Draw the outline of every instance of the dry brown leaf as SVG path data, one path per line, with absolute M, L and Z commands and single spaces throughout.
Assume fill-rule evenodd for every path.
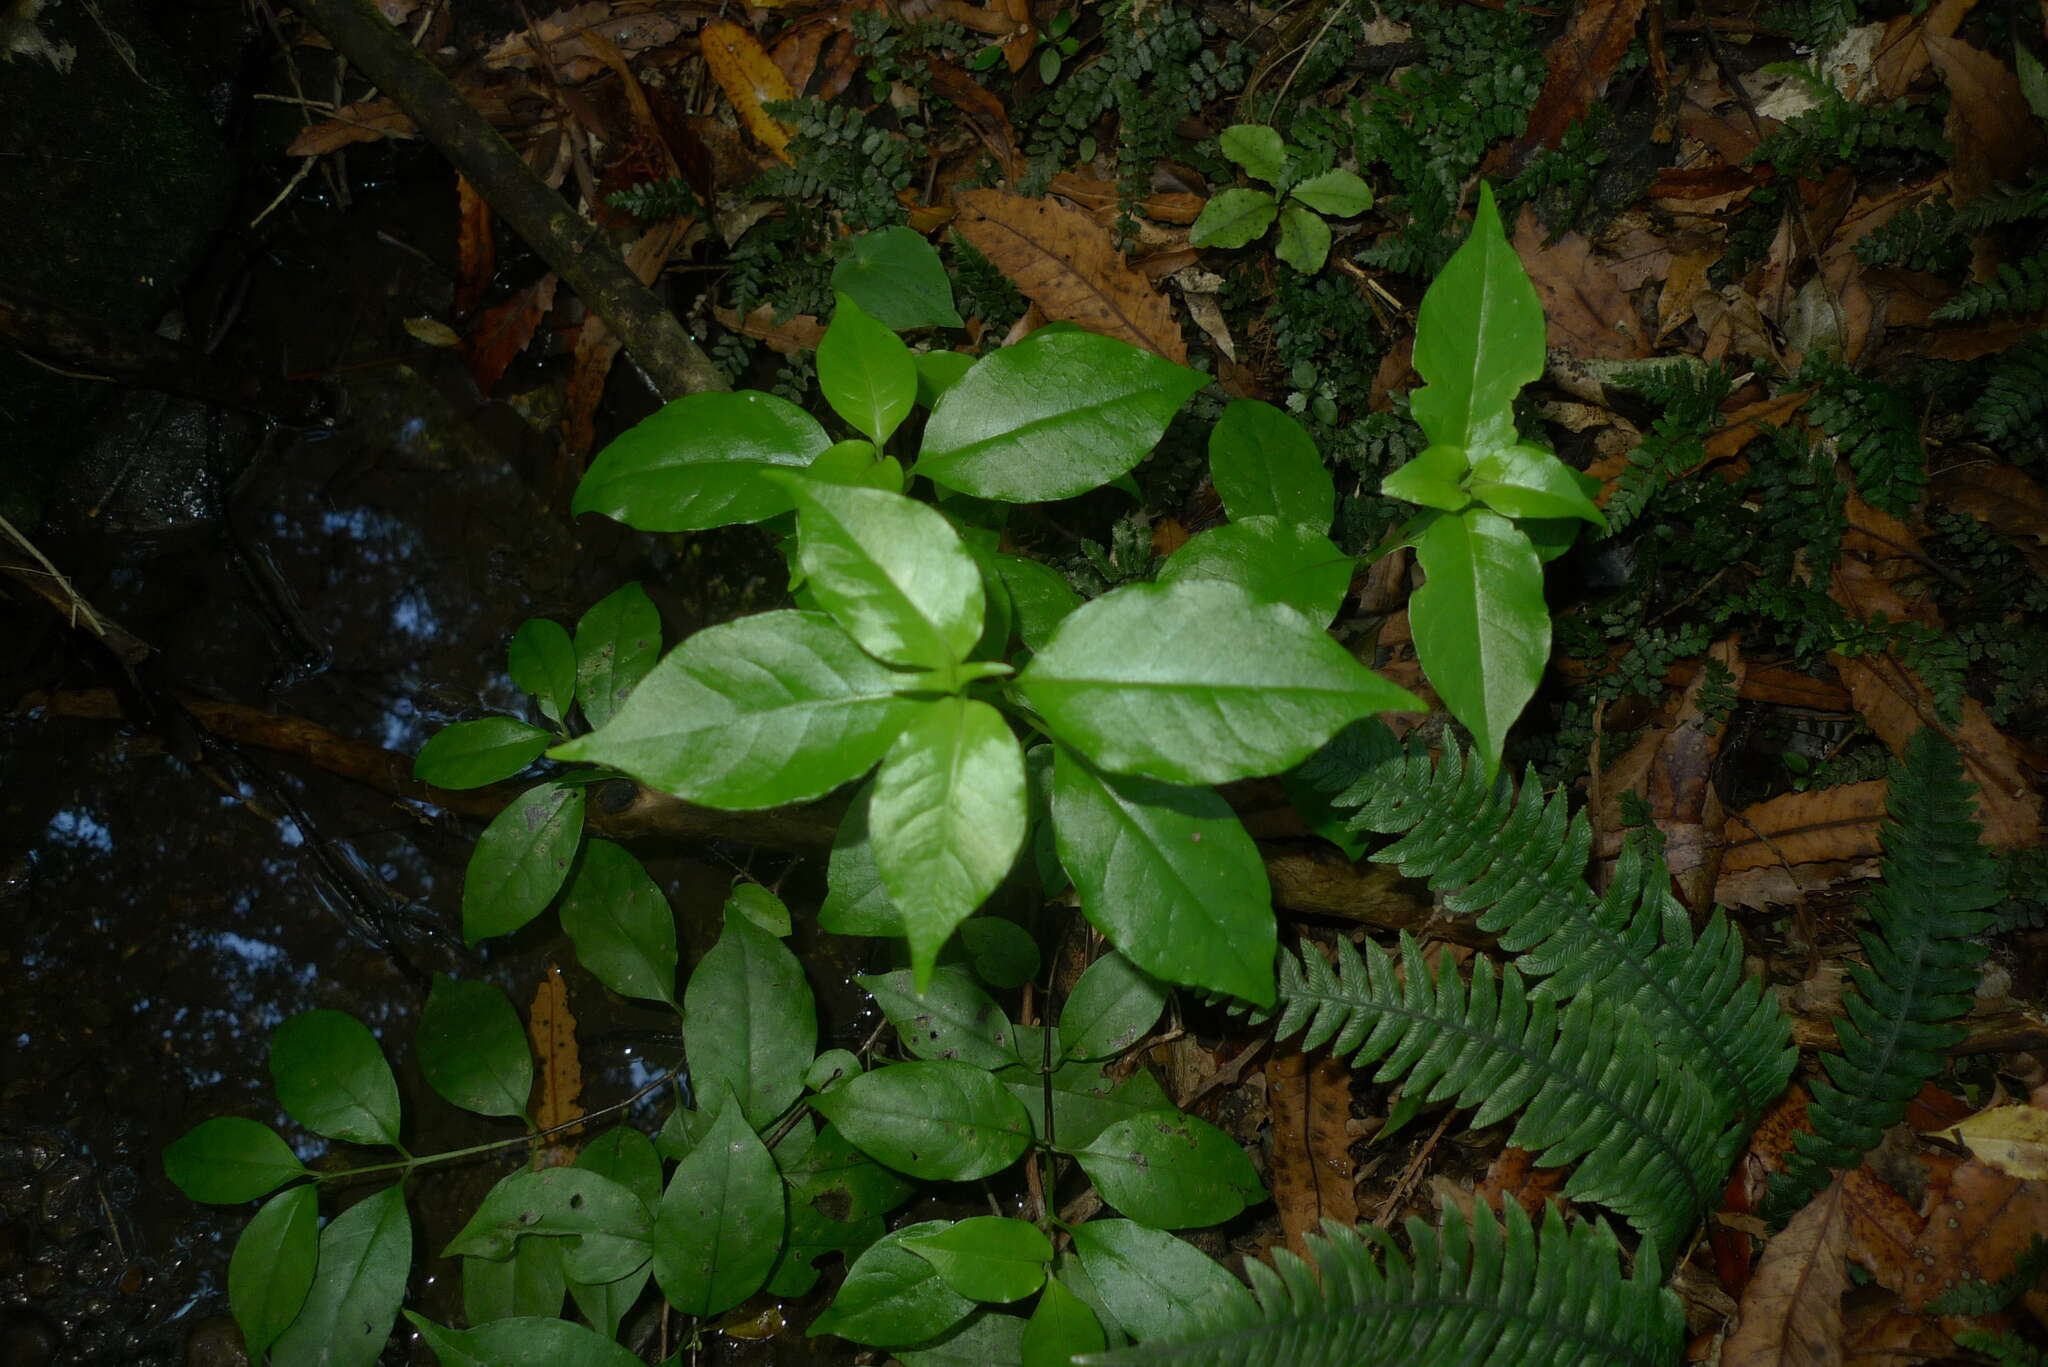
M 1532 1151 L 1511 1145 L 1504 1148 L 1489 1166 L 1473 1194 L 1498 1212 L 1503 1209 L 1502 1200 L 1513 1199 L 1531 1219 L 1539 1217 L 1545 1204 L 1560 1199 L 1568 1169 L 1562 1166 L 1538 1167 Z
M 1660 343 L 1680 326 L 1693 317 L 1698 296 L 1707 291 L 1707 272 L 1722 258 L 1725 248 L 1718 246 L 1690 250 L 1672 259 L 1659 293 L 1656 342 Z
M 1951 98 L 1945 131 L 1954 151 L 1948 163 L 1950 180 L 1960 201 L 1971 200 L 1999 181 L 2015 178 L 2038 166 L 2044 150 L 2042 133 L 2011 69 L 1997 57 L 1950 36 L 1928 35 L 1922 40 L 1949 89 Z
M 789 158 L 786 149 L 792 129 L 766 113 L 764 103 L 795 98 L 788 79 L 751 32 L 740 25 L 722 20 L 706 22 L 700 34 L 700 49 L 710 73 L 731 102 L 743 125 L 761 143 L 786 162 Z
M 582 1081 L 575 1019 L 569 1007 L 566 983 L 558 967 L 550 963 L 547 974 L 536 990 L 529 1015 L 529 1035 L 539 1067 L 538 1094 L 533 1117 L 538 1128 L 545 1130 L 577 1120 L 585 1113 L 579 1104 Z M 580 1132 L 581 1126 L 563 1132 L 563 1138 Z
M 1915 80 L 1929 68 L 1930 60 L 1924 39 L 1930 36 L 1943 37 L 1953 34 L 1979 0 L 1940 0 L 1923 15 L 1900 15 L 1888 21 L 1872 62 L 1877 81 L 1873 94 L 1880 99 L 1889 100 L 1904 96 Z
M 1323 1218 L 1355 1226 L 1359 1214 L 1354 1187 L 1354 1165 L 1349 1152 L 1350 1138 L 1347 1129 L 1352 1103 L 1352 1071 L 1341 1061 L 1324 1056 L 1313 1059 L 1297 1052 L 1276 1055 L 1265 1068 L 1267 1101 L 1273 1142 L 1270 1185 L 1289 1249 L 1305 1255 L 1304 1235 L 1317 1231 Z
M 409 138 L 417 136 L 417 126 L 389 98 L 377 98 L 342 107 L 326 120 L 302 129 L 285 151 L 287 156 L 318 156 L 351 144 L 391 138 Z
M 2036 316 L 2014 321 L 2006 321 L 1940 334 L 1929 339 L 1923 349 L 1926 355 L 1940 359 L 1967 361 L 2007 349 L 2042 332 L 2045 320 Z
M 1785 426 L 1810 397 L 1809 391 L 1792 391 L 1745 406 L 1727 415 L 1726 423 L 1706 438 L 1706 464 L 1735 455 L 1752 440 L 1758 437 L 1766 426 Z
M 1843 1361 L 1843 1298 L 1848 1286 L 1845 1253 L 1849 1223 L 1844 1213 L 1840 1179 L 1801 1211 L 1766 1245 L 1759 1265 L 1742 1298 L 1738 1323 L 1722 1347 L 1721 1367 L 1833 1367 Z
M 1063 172 L 1054 176 L 1049 185 L 1050 193 L 1072 201 L 1105 222 L 1119 213 L 1120 191 L 1114 182 L 1070 172 Z M 1201 196 L 1190 193 L 1155 193 L 1136 205 L 1139 214 L 1157 221 L 1182 225 L 1192 224 L 1199 216 L 1206 202 Z
M 2048 1230 L 2048 1183 L 2013 1178 L 1981 1162 L 1967 1161 L 1955 1165 L 1922 1227 L 1915 1252 L 1922 1265 L 1900 1293 L 1909 1306 L 1918 1309 L 1964 1280 L 2000 1281 L 2010 1276 L 2033 1236 Z
M 479 314 L 463 341 L 462 356 L 479 391 L 487 394 L 520 352 L 528 345 L 542 319 L 553 306 L 559 280 L 551 273 L 504 302 Z
M 552 79 L 563 84 L 583 81 L 605 70 L 608 65 L 588 40 L 590 33 L 599 34 L 626 57 L 674 43 L 684 32 L 681 16 L 648 9 L 622 14 L 602 0 L 593 1 L 551 14 L 509 34 L 488 51 L 482 62 L 492 69 L 531 69 L 544 66 Z M 547 59 L 544 64 L 537 54 L 544 48 Z
M 1911 1367 L 1932 1361 L 1953 1361 L 1954 1343 L 1939 1321 L 1901 1310 L 1892 1296 L 1873 1287 L 1851 1292 L 1846 1302 L 1844 1332 L 1844 1367 Z
M 457 318 L 466 318 L 476 310 L 490 286 L 495 270 L 495 247 L 489 205 L 464 176 L 457 175 L 458 221 L 457 239 L 458 263 L 454 308 Z
M 1850 1222 L 1846 1255 L 1868 1270 L 1878 1283 L 1898 1294 L 1909 1284 L 1918 1264 L 1913 1253 L 1923 1221 L 1919 1211 L 1865 1164 L 1843 1175 L 1844 1205 Z
M 1526 160 L 1526 153 L 1540 147 L 1555 147 L 1570 125 L 1585 114 L 1600 95 L 1634 38 L 1644 7 L 1644 0 L 1586 0 L 1578 9 L 1569 28 L 1546 53 L 1548 74 L 1518 146 L 1516 161 Z
M 800 314 L 777 322 L 775 305 L 762 305 L 743 317 L 731 308 L 717 307 L 712 311 L 716 320 L 727 329 L 767 343 L 771 349 L 785 356 L 816 349 L 825 332 L 825 326 L 813 314 Z
M 565 393 L 564 446 L 569 453 L 582 456 L 595 445 L 596 416 L 609 372 L 622 343 L 595 314 L 587 317 L 578 334 L 574 365 Z M 626 265 L 643 284 L 652 284 L 687 233 L 690 225 L 682 220 L 669 220 L 649 228 L 624 252 Z
M 1525 206 L 1516 224 L 1514 246 L 1544 305 L 1548 346 L 1581 357 L 1618 360 L 1639 358 L 1649 353 L 1633 308 L 1606 261 L 1593 255 L 1590 242 L 1575 232 L 1568 232 L 1554 244 L 1545 244 L 1545 231 L 1532 210 Z
M 1728 818 L 1715 898 L 1730 905 L 1787 904 L 1858 871 L 1873 872 L 1882 848 L 1877 833 L 1885 818 L 1885 781 L 1874 780 L 1813 791 L 1788 793 L 1744 809 Z
M 1084 212 L 1050 198 L 1030 199 L 982 188 L 959 195 L 960 215 L 953 228 L 995 264 L 1049 319 L 1071 322 L 1143 347 L 1179 364 L 1186 363 L 1186 348 L 1170 302 L 1118 254 L 1107 229 Z

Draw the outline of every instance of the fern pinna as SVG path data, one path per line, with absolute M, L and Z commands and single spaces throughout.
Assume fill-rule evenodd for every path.
M 1865 905 L 1873 928 L 1860 936 L 1869 964 L 1852 967 L 1844 1017 L 1835 1024 L 1842 1052 L 1824 1059 L 1828 1079 L 1815 1081 L 1809 1115 L 1814 1131 L 1798 1135 L 1784 1171 L 1772 1180 L 1768 1206 L 1787 1215 L 1828 1184 L 1835 1168 L 1854 1166 L 1904 1114 L 1908 1103 L 1943 1065 L 1942 1051 L 1965 1035 L 1963 1027 L 1951 1023 L 1968 1011 L 1986 948 L 1971 938 L 1985 933 L 1998 918 L 1989 909 L 2002 898 L 1997 867 L 1974 818 L 1973 794 L 1953 745 L 1930 728 L 1910 739 L 1888 789 L 1882 880 Z
M 1676 1298 L 1639 1266 L 1633 1278 L 1621 1275 L 1614 1236 L 1602 1225 L 1579 1221 L 1568 1227 L 1554 1206 L 1547 1210 L 1539 1237 L 1518 1205 L 1508 1204 L 1504 1226 L 1486 1212 L 1473 1219 L 1447 1207 L 1440 1229 L 1409 1221 L 1411 1254 L 1404 1256 L 1383 1231 L 1330 1225 L 1307 1241 L 1316 1266 L 1278 1249 L 1274 1267 L 1248 1262 L 1254 1295 L 1219 1299 L 1184 1333 L 1078 1359 L 1092 1367 L 1134 1367 L 1163 1362 L 1180 1367 L 1423 1367 L 1489 1363 L 1538 1367 L 1669 1367 L 1682 1347 L 1683 1315 Z

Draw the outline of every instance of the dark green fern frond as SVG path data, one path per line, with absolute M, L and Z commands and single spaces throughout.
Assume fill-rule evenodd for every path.
M 1852 247 L 1856 255 L 1867 267 L 1896 267 L 1942 274 L 1961 270 L 1968 260 L 1969 243 L 1959 228 L 1957 212 L 1945 197 L 1939 197 L 1899 212 L 1875 230 L 1858 239 Z
M 1801 369 L 1800 382 L 1815 388 L 1806 410 L 1809 418 L 1834 438 L 1838 454 L 1850 461 L 1858 491 L 1874 506 L 1897 517 L 1906 517 L 1928 482 L 1926 464 L 1915 412 L 1901 391 L 1831 361 L 1816 359 Z
M 1676 1243 L 1713 1201 L 1745 1131 L 1727 1124 L 1727 1104 L 1650 1031 L 1633 1009 L 1606 998 L 1582 997 L 1564 1005 L 1529 993 L 1518 970 L 1478 957 L 1468 981 L 1445 959 L 1432 974 L 1412 936 L 1403 933 L 1400 974 L 1386 951 L 1367 941 L 1362 953 L 1341 940 L 1334 969 L 1312 948 L 1280 954 L 1274 1038 L 1301 1033 L 1303 1051 L 1327 1046 L 1358 1069 L 1378 1061 L 1377 1082 L 1399 1081 L 1410 1095 L 1474 1108 L 1474 1128 L 1518 1116 L 1508 1142 L 1533 1151 L 1540 1166 L 1576 1165 L 1564 1189 L 1569 1198 L 1605 1204 L 1665 1249 Z
M 1966 1033 L 1952 1021 L 1968 1012 L 1985 948 L 1970 938 L 1985 933 L 1997 917 L 1983 910 L 1999 901 L 2002 892 L 1996 862 L 1980 840 L 1972 802 L 1974 786 L 1965 781 L 1956 751 L 1939 733 L 1925 728 L 1911 739 L 1889 786 L 1882 881 L 1866 905 L 1874 930 L 1860 936 L 1869 964 L 1851 969 L 1852 991 L 1843 998 L 1847 1016 L 1835 1024 L 1842 1052 L 1823 1061 L 1829 1077 L 1815 1082 L 1809 1116 L 1815 1132 L 1799 1134 L 1784 1171 L 1772 1180 L 1769 1199 L 1777 1212 L 1790 1213 L 1826 1185 L 1834 1168 L 1854 1166 L 1904 1114 L 1908 1102 L 1943 1065 L 1942 1051 Z
M 2048 216 L 2048 175 L 2041 175 L 2022 185 L 2001 185 L 1979 196 L 1957 211 L 1957 224 L 1965 230 L 1974 230 Z
M 1510 1202 L 1503 1227 L 1487 1215 L 1472 1220 L 1448 1206 L 1439 1230 L 1410 1219 L 1411 1254 L 1404 1256 L 1385 1233 L 1370 1227 L 1354 1231 L 1332 1223 L 1306 1239 L 1315 1265 L 1278 1249 L 1274 1266 L 1246 1263 L 1256 1299 L 1231 1297 L 1181 1334 L 1079 1359 L 1092 1367 L 1134 1367 L 1171 1362 L 1176 1367 L 1477 1367 L 1478 1363 L 1520 1367 L 1669 1367 L 1682 1347 L 1684 1326 L 1680 1304 L 1649 1275 L 1623 1276 L 1613 1235 L 1602 1224 L 1567 1222 L 1549 1206 L 1539 1236 L 1518 1205 Z
M 1712 1084 L 1727 1108 L 1723 1118 L 1758 1114 L 1782 1088 L 1796 1061 L 1786 1021 L 1743 970 L 1740 940 L 1718 913 L 1695 938 L 1688 912 L 1671 896 L 1663 863 L 1631 845 L 1606 896 L 1596 895 L 1583 879 L 1592 837 L 1584 815 L 1571 816 L 1562 793 L 1545 797 L 1531 775 L 1517 795 L 1504 781 L 1491 785 L 1454 745 L 1433 765 L 1425 751 L 1400 752 L 1389 734 L 1332 805 L 1358 808 L 1352 828 L 1402 837 L 1370 857 L 1427 881 L 1452 912 L 1479 913 L 1478 927 L 1497 935 L 1523 974 L 1540 979 L 1539 994 L 1559 998 L 1601 993 L 1629 1005 L 1666 1038 L 1661 1043 Z
M 2016 1334 L 2009 1332 L 1997 1333 L 1981 1330 L 1970 1329 L 1957 1332 L 1954 1341 L 1958 1346 L 1983 1355 L 1999 1367 L 2048 1367 L 2048 1354 L 2027 1343 Z
M 1967 286 L 1953 298 L 1935 310 L 1931 317 L 1944 321 L 1973 321 L 1998 313 L 2029 313 L 2048 308 L 2048 250 L 2021 260 L 2018 264 L 2006 263 L 2001 265 L 1992 279 Z
M 1998 441 L 2008 438 L 2048 413 L 2048 334 L 2042 334 L 2012 347 L 1995 358 L 1979 396 L 1971 407 L 1969 417 L 1979 432 L 1989 440 Z
M 2030 1289 L 2048 1264 L 2048 1238 L 2037 1233 L 2032 1235 L 2026 1248 L 2017 1258 L 2010 1273 L 1994 1283 L 1973 1277 L 1962 1281 L 1928 1303 L 1927 1309 L 1930 1314 L 1982 1317 L 2002 1311 Z
M 640 220 L 651 221 L 694 215 L 700 211 L 699 202 L 687 183 L 678 176 L 626 187 L 607 196 L 606 201 L 611 206 Z

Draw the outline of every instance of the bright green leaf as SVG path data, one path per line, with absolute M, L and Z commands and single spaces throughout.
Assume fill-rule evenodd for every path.
M 971 1314 L 976 1305 L 947 1286 L 933 1265 L 902 1247 L 900 1242 L 945 1228 L 944 1221 L 924 1221 L 896 1230 L 874 1243 L 852 1263 L 832 1303 L 811 1324 L 808 1335 L 832 1334 L 859 1343 L 883 1347 L 894 1347 L 923 1342 L 941 1335 Z
M 399 1144 L 400 1100 L 395 1078 L 377 1040 L 359 1019 L 341 1011 L 323 1010 L 300 1013 L 286 1019 L 273 1034 L 269 1066 L 279 1102 L 298 1123 L 323 1136 L 362 1144 L 391 1145 Z
M 969 1181 L 994 1174 L 1019 1157 L 1029 1141 L 1029 1116 L 987 1071 L 964 1063 L 937 1061 L 892 1064 L 857 1076 L 811 1100 L 859 1149 L 910 1176 L 932 1180 Z
M 393 1185 L 368 1196 L 332 1219 L 320 1233 L 314 1281 L 300 1313 L 272 1348 L 272 1362 L 315 1367 L 371 1367 L 381 1355 L 403 1299 L 411 1264 L 412 1230 L 401 1187 Z
M 1092 1309 L 1056 1278 L 1048 1280 L 1025 1328 L 1022 1338 L 1022 1367 L 1067 1367 L 1074 1355 L 1104 1350 L 1107 1339 Z
M 1320 214 L 1341 218 L 1352 217 L 1364 212 L 1372 206 L 1373 198 L 1370 188 L 1355 173 L 1339 168 L 1302 180 L 1291 187 L 1289 194 Z
M 516 630 L 507 648 L 508 671 L 514 684 L 534 698 L 544 716 L 560 724 L 575 701 L 576 659 L 573 644 L 567 630 L 549 618 L 528 619 Z
M 1169 1233 L 1128 1220 L 1096 1219 L 1073 1228 L 1074 1244 L 1089 1279 L 1119 1324 L 1139 1339 L 1170 1338 L 1198 1319 L 1221 1313 L 1229 1302 L 1250 1303 L 1250 1293 L 1215 1260 Z
M 951 1288 L 976 1302 L 1012 1303 L 1034 1293 L 1043 1285 L 1054 1254 L 1051 1243 L 1039 1228 L 1026 1220 L 981 1215 L 964 1219 L 938 1231 L 902 1241 L 902 1246 L 931 1262 Z
M 1156 445 L 1174 414 L 1210 378 L 1119 340 L 1087 332 L 1047 328 L 981 359 L 939 400 L 927 425 L 916 472 L 947 488 L 1005 502 L 1037 502 L 1076 496 L 1125 474 Z
M 1240 1145 L 1213 1125 L 1170 1108 L 1116 1122 L 1073 1155 L 1106 1201 L 1130 1217 L 1155 1228 L 1179 1228 L 1215 1224 L 1233 1217 L 1267 1194 Z
M 1083 913 L 1132 961 L 1157 977 L 1228 993 L 1265 1006 L 1273 1001 L 1276 936 L 1268 881 L 1258 849 L 1224 799 L 1208 789 L 1169 786 L 1147 778 L 1104 773 L 1064 746 L 1058 746 L 1051 803 L 1059 858 L 1079 889 Z
M 817 612 L 778 611 L 752 616 L 696 633 L 662 660 L 609 726 L 554 750 L 555 757 L 611 764 L 687 800 L 729 809 L 765 808 L 814 798 L 862 774 L 878 761 L 917 707 L 896 693 L 898 677 L 863 652 L 829 617 Z
M 773 936 L 786 939 L 792 932 L 793 926 L 789 909 L 777 895 L 758 883 L 741 882 L 732 889 L 728 896 L 726 907 L 728 914 L 736 912 Z
M 230 1304 L 250 1360 L 258 1362 L 298 1315 L 314 1279 L 318 1245 L 317 1186 L 305 1183 L 272 1197 L 252 1218 L 236 1242 L 227 1277 Z
M 951 964 L 935 968 L 923 993 L 917 992 L 912 971 L 903 969 L 880 975 L 857 975 L 855 981 L 874 997 L 908 1051 L 924 1059 L 954 1059 L 991 1070 L 1018 1062 L 1014 1029 L 1004 1009 L 977 986 L 968 970 Z
M 488 937 L 513 933 L 544 911 L 568 877 L 582 834 L 585 799 L 584 788 L 547 782 L 528 790 L 512 801 L 488 825 L 478 841 L 467 868 L 463 892 L 463 929 L 466 943 L 473 945 Z
M 516 775 L 536 759 L 554 738 L 552 732 L 509 717 L 495 716 L 446 726 L 427 741 L 415 759 L 414 778 L 444 789 L 459 790 L 481 787 Z
M 1523 385 L 1540 377 L 1545 362 L 1545 322 L 1536 292 L 1504 233 L 1490 186 L 1482 182 L 1472 232 L 1427 289 L 1419 310 L 1412 364 L 1427 385 L 1413 394 L 1410 409 L 1432 443 L 1478 450 L 1513 440 L 1511 402 Z
M 1214 783 L 1278 772 L 1304 758 L 1344 724 L 1371 711 L 1421 709 L 1410 693 L 1367 669 L 1318 627 L 1291 609 L 1258 601 L 1240 586 L 1206 579 L 1176 583 L 1131 585 L 1106 594 L 1073 613 L 1018 678 L 1018 689 L 1058 736 L 1106 768 L 1184 783 Z
M 684 997 L 684 1031 L 690 1052 L 692 1081 L 699 1097 L 714 1098 L 728 1089 L 739 1098 L 745 1119 L 757 1129 L 767 1124 L 801 1094 L 803 1076 L 816 1051 L 817 1027 L 814 999 L 800 964 L 781 940 L 729 906 L 720 938 L 692 972 Z
M 1497 769 L 1506 733 L 1533 695 L 1549 657 L 1552 627 L 1544 601 L 1542 567 L 1527 536 L 1500 515 L 1475 508 L 1436 520 L 1417 542 L 1417 556 L 1427 580 L 1410 598 L 1410 616 L 1416 647 L 1428 677 L 1449 710 L 1471 732 L 1489 776 Z
M 1296 611 L 1320 629 L 1333 622 L 1350 590 L 1355 562 L 1318 531 L 1262 515 L 1201 532 L 1182 545 L 1159 570 L 1156 583 L 1177 583 L 1194 580 L 1216 580 L 1240 586 L 1261 603 L 1279 603 Z
M 576 696 L 591 727 L 603 727 L 617 712 L 640 681 L 653 669 L 662 649 L 659 612 L 638 583 L 627 583 L 590 608 L 578 623 L 573 644 L 577 659 Z
M 307 1171 L 283 1139 L 267 1125 L 246 1118 L 228 1116 L 209 1119 L 191 1129 L 163 1151 L 164 1174 L 190 1199 L 211 1204 L 237 1204 L 263 1196 Z
M 1273 194 L 1264 190 L 1237 187 L 1223 190 L 1208 200 L 1189 232 L 1189 244 L 1199 247 L 1240 248 L 1256 240 L 1270 228 L 1279 211 L 1279 205 Z
M 1280 207 L 1277 218 L 1279 229 L 1275 255 L 1284 262 L 1305 274 L 1316 274 L 1326 264 L 1332 241 L 1331 229 L 1320 216 L 1299 204 L 1290 202 Z
M 675 920 L 667 900 L 632 853 L 608 840 L 587 840 L 563 896 L 559 914 L 560 925 L 575 946 L 578 961 L 605 986 L 625 996 L 673 1004 L 678 956 Z
M 2037 119 L 2048 122 L 2048 70 L 2026 45 L 2015 43 L 2013 51 L 2018 82 L 2024 99 Z
M 693 1315 L 717 1314 L 741 1302 L 763 1285 L 781 1249 L 787 1224 L 783 1183 L 769 1151 L 744 1118 L 740 1104 L 724 1104 L 705 1139 L 680 1161 L 670 1181 L 655 1221 L 653 1237 L 654 1274 L 663 1294 L 680 1312 Z
M 936 405 L 940 398 L 970 370 L 977 358 L 967 353 L 954 351 L 930 351 L 917 354 L 915 358 L 918 382 L 917 403 L 928 410 Z
M 643 1367 L 641 1358 L 588 1327 L 555 1318 L 518 1317 L 498 1320 L 466 1331 L 443 1327 L 409 1311 L 407 1317 L 435 1353 L 441 1367 L 577 1367 Z
M 1121 954 L 1112 952 L 1097 959 L 1082 975 L 1060 1010 L 1059 1027 L 1067 1058 L 1081 1060 L 1107 1059 L 1120 1055 L 1151 1030 L 1165 1006 L 1168 989 Z
M 1267 515 L 1318 533 L 1327 530 L 1335 514 L 1335 487 L 1312 438 L 1297 420 L 1264 401 L 1240 399 L 1228 404 L 1211 433 L 1208 445 L 1212 481 L 1233 523 Z
M 1605 530 L 1606 518 L 1581 486 L 1579 475 L 1549 450 L 1525 442 L 1484 452 L 1473 459 L 1470 488 L 1473 496 L 1497 512 L 1512 518 L 1579 518 Z
M 910 350 L 885 324 L 866 313 L 854 299 L 840 291 L 832 320 L 816 351 L 817 375 L 822 395 L 840 417 L 881 447 L 911 410 L 917 390 L 917 369 Z
M 536 1237 L 519 1240 L 513 1255 L 500 1261 L 467 1255 L 461 1259 L 464 1316 L 473 1326 L 510 1318 L 553 1317 L 559 1315 L 567 1289 L 562 1240 Z
M 1455 513 L 1470 504 L 1473 498 L 1465 486 L 1470 473 L 1470 458 L 1463 447 L 1450 445 L 1430 445 L 1382 480 L 1380 492 L 1387 497 Z
M 1278 185 L 1286 171 L 1286 150 L 1281 134 L 1272 127 L 1261 124 L 1237 124 L 1226 128 L 1219 137 L 1220 148 L 1225 156 L 1255 178 L 1272 185 Z
M 909 227 L 898 226 L 865 233 L 845 240 L 843 253 L 830 277 L 833 290 L 852 296 L 865 312 L 898 332 L 928 326 L 963 326 L 963 320 L 954 308 L 951 282 L 933 244 Z
M 827 870 L 827 895 L 818 912 L 818 924 L 829 933 L 847 935 L 901 937 L 907 933 L 901 913 L 889 898 L 876 863 L 869 835 L 869 813 L 874 785 L 871 780 L 856 790 L 836 830 Z
M 458 1107 L 486 1116 L 520 1116 L 526 1112 L 533 1081 L 533 1058 L 525 1028 L 505 994 L 495 985 L 436 974 L 420 1022 L 414 1046 L 422 1072 L 435 1092 Z
M 616 439 L 597 456 L 578 487 L 572 505 L 573 513 L 598 512 L 643 531 L 686 531 L 762 521 L 790 509 L 786 492 L 758 478 L 763 469 L 804 467 L 832 443 L 822 427 L 793 403 L 758 391 L 702 392 L 675 400 Z
M 904 918 L 914 968 L 920 978 L 928 977 L 936 957 L 956 927 L 984 902 L 1011 868 L 1028 825 L 1023 753 L 1003 716 L 987 703 L 954 695 L 924 705 L 887 754 L 877 777 L 868 815 L 874 857 L 891 901 Z

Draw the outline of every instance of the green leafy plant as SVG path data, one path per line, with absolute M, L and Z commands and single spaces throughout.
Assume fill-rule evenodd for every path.
M 1312 174 L 1302 173 L 1298 149 L 1289 148 L 1275 129 L 1261 124 L 1238 124 L 1226 129 L 1219 140 L 1224 155 L 1271 189 L 1231 188 L 1209 199 L 1190 231 L 1189 242 L 1198 247 L 1238 248 L 1255 241 L 1278 223 L 1277 257 L 1297 270 L 1309 274 L 1320 272 L 1327 260 L 1333 236 L 1324 217 L 1349 218 L 1365 212 L 1372 204 L 1371 190 L 1355 173 L 1336 167 Z
M 1391 546 L 1413 546 L 1427 580 L 1409 602 L 1417 654 L 1447 708 L 1474 736 L 1489 773 L 1497 767 L 1507 731 L 1533 694 L 1548 658 L 1552 628 L 1543 596 L 1543 563 L 1566 550 L 1582 521 L 1604 529 L 1606 518 L 1591 500 L 1596 484 L 1517 432 L 1511 404 L 1523 385 L 1541 376 L 1544 363 L 1544 318 L 1536 294 L 1503 232 L 1490 187 L 1482 184 L 1472 233 L 1426 292 L 1418 316 L 1413 365 L 1426 383 L 1411 399 L 1411 412 L 1430 442 L 1424 451 L 1382 480 L 1381 493 L 1425 508 L 1398 531 Z

